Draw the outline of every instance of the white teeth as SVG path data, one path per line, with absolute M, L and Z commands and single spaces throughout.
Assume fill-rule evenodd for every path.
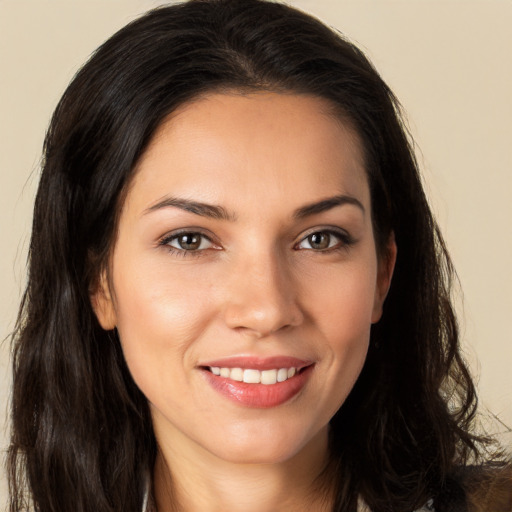
M 244 371 L 240 368 L 233 368 L 231 370 L 229 378 L 236 381 L 243 381 L 243 379 Z
M 279 382 L 283 382 L 292 377 L 297 373 L 296 367 L 273 369 L 260 371 L 255 369 L 229 368 L 225 367 L 209 367 L 210 371 L 215 375 L 230 379 L 236 381 L 254 384 L 272 385 Z
M 275 370 L 266 370 L 261 372 L 261 383 L 267 385 L 275 384 L 277 381 L 278 370 L 273 369 Z
M 277 375 L 277 381 L 280 382 L 287 380 L 288 376 L 288 369 L 284 368 L 282 368 L 278 370 Z
M 260 383 L 261 379 L 261 372 L 257 370 L 250 369 L 246 369 L 243 373 L 243 382 L 248 383 Z

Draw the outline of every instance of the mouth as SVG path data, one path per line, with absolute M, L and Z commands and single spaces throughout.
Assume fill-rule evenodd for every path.
M 277 383 L 285 382 L 304 370 L 306 367 L 299 368 L 293 367 L 289 367 L 261 370 L 249 368 L 244 369 L 239 367 L 232 368 L 226 367 L 219 367 L 214 366 L 204 368 L 214 375 L 237 382 L 243 382 L 249 384 L 254 384 L 273 385 Z
M 301 361 L 297 359 L 286 358 L 286 360 L 272 361 L 267 360 L 263 361 L 257 360 L 247 361 L 237 360 L 221 361 L 199 367 L 212 388 L 223 396 L 239 405 L 247 407 L 268 408 L 275 407 L 285 403 L 298 395 L 305 387 L 315 365 L 311 362 Z

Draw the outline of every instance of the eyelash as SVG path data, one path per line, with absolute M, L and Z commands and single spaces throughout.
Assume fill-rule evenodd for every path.
M 170 253 L 182 257 L 198 257 L 206 250 L 212 248 L 219 251 L 220 247 L 215 245 L 211 238 L 205 234 L 199 231 L 185 230 L 164 237 L 158 241 L 158 246 L 164 247 Z M 341 230 L 329 228 L 331 229 L 317 229 L 302 237 L 300 241 L 293 246 L 294 250 L 302 250 L 299 246 L 313 236 L 320 234 L 338 238 L 339 242 L 332 246 L 324 249 L 316 250 L 312 248 L 304 248 L 307 250 L 319 253 L 329 253 L 342 250 L 346 250 L 355 244 L 355 240 L 346 232 Z M 200 247 L 206 239 L 213 247 L 201 248 L 190 250 L 182 248 L 176 248 L 169 244 L 183 236 L 195 236 L 201 238 Z
M 316 228 L 316 229 L 310 232 L 301 239 L 294 247 L 295 250 L 300 250 L 299 245 L 306 241 L 314 235 L 320 235 L 318 234 L 327 235 L 330 237 L 335 237 L 340 241 L 332 246 L 324 249 L 316 250 L 312 248 L 310 249 L 304 249 L 319 253 L 329 253 L 347 249 L 354 245 L 355 241 L 346 231 L 338 229 L 327 228 L 325 229 L 320 229 Z
M 163 246 L 171 254 L 183 257 L 196 257 L 200 256 L 202 252 L 206 250 L 205 248 L 201 249 L 189 250 L 181 248 L 177 248 L 170 245 L 173 241 L 185 236 L 196 236 L 201 238 L 200 246 L 205 240 L 209 242 L 214 248 L 215 244 L 210 237 L 203 233 L 199 231 L 188 230 L 184 230 L 164 237 L 158 242 L 158 246 Z

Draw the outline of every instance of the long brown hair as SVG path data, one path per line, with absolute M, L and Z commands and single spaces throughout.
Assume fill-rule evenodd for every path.
M 434 497 L 437 512 L 450 509 L 446 503 L 466 500 L 460 470 L 471 463 L 478 464 L 486 440 L 473 433 L 473 422 L 477 404 L 474 386 L 460 353 L 457 327 L 450 296 L 454 272 L 442 238 L 427 203 L 410 141 L 401 119 L 399 102 L 360 50 L 310 16 L 282 4 L 257 0 L 196 0 L 153 10 L 119 31 L 96 51 L 70 84 L 55 111 L 45 140 L 43 168 L 36 201 L 29 257 L 29 277 L 14 335 L 14 372 L 11 444 L 9 450 L 10 512 L 19 512 L 32 506 L 39 512 L 140 512 L 146 478 L 153 470 L 156 448 L 147 401 L 133 381 L 126 366 L 116 332 L 100 329 L 88 297 L 112 249 L 120 206 L 138 160 L 162 120 L 182 104 L 206 92 L 228 89 L 282 91 L 313 94 L 331 101 L 341 118 L 352 125 L 363 141 L 377 245 L 384 252 L 385 242 L 393 231 L 399 251 L 395 272 L 382 320 L 372 329 L 370 350 L 364 369 L 349 397 L 332 420 L 330 448 L 336 483 L 335 511 L 353 511 L 359 494 L 374 511 L 411 511 Z

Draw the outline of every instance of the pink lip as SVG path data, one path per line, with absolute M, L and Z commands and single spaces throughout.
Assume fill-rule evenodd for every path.
M 309 361 L 287 356 L 258 357 L 252 356 L 237 356 L 211 361 L 209 361 L 199 364 L 203 367 L 218 367 L 233 368 L 254 369 L 262 371 L 271 369 L 288 368 L 294 367 L 300 369 L 312 364 L 312 361 Z
M 203 375 L 212 388 L 228 399 L 246 407 L 261 408 L 270 408 L 278 406 L 288 401 L 298 394 L 305 386 L 309 378 L 314 364 L 295 358 L 278 356 L 271 358 L 238 357 L 208 362 L 201 367 Z M 211 366 L 218 367 L 253 369 L 259 370 L 295 367 L 301 371 L 285 381 L 270 385 L 245 383 L 214 375 L 206 368 Z

